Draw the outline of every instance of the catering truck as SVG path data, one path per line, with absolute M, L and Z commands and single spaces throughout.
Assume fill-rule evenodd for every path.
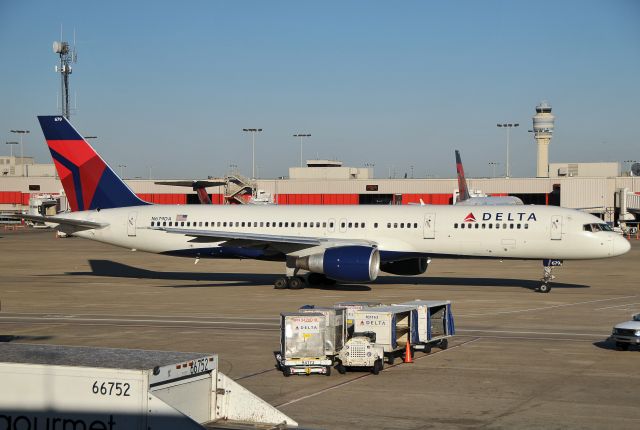
M 192 353 L 46 345 L 0 343 L 0 429 L 131 429 L 135 430 L 204 429 L 206 425 L 213 425 L 217 428 L 254 428 L 258 425 L 297 427 L 297 423 L 235 382 L 219 371 L 217 355 L 208 353 Z

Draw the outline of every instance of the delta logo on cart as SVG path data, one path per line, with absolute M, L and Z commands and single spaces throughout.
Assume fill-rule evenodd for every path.
M 464 222 L 477 222 L 475 216 L 474 217 L 473 213 L 470 213 L 465 217 Z

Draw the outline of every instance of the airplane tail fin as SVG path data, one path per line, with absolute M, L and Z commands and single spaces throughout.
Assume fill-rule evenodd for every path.
M 133 192 L 115 173 L 100 156 L 63 116 L 37 116 L 72 211 L 80 211 L 144 205 L 148 203 L 138 198 Z
M 459 151 L 455 149 L 456 163 L 457 172 L 459 195 L 458 200 L 459 202 L 464 201 L 469 199 L 470 197 L 462 163 Z

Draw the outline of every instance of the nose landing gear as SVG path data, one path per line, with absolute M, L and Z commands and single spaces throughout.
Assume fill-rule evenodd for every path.
M 551 281 L 556 278 L 555 275 L 552 274 L 553 268 L 562 266 L 562 260 L 545 259 L 543 262 L 544 275 L 541 280 L 543 283 L 535 290 L 542 293 L 549 293 L 551 290 L 550 280 Z

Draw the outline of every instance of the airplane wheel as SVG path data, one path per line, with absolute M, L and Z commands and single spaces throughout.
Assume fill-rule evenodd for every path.
M 432 346 L 430 343 L 426 343 L 428 344 L 425 344 L 424 352 L 425 354 L 429 354 L 431 352 Z
M 549 284 L 545 283 L 541 284 L 538 290 L 539 292 L 544 293 L 548 293 L 551 291 L 551 287 Z
M 300 289 L 304 288 L 304 279 L 299 277 L 292 277 L 289 281 L 289 288 L 292 289 Z
M 279 278 L 275 280 L 274 284 L 274 288 L 277 289 L 286 289 L 288 286 L 288 282 L 286 278 Z
M 448 339 L 443 339 L 442 341 L 441 339 L 439 346 L 441 350 L 446 350 L 448 347 Z

